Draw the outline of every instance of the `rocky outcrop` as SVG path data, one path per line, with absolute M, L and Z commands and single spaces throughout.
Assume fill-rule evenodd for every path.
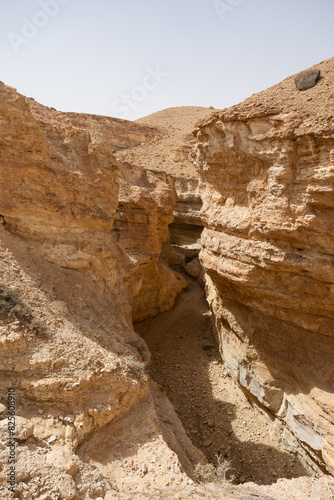
M 205 227 L 202 237 L 200 259 L 206 271 L 208 297 L 213 311 L 222 354 L 234 377 L 260 406 L 285 423 L 316 462 L 333 474 L 334 400 L 333 394 L 334 328 L 333 273 L 334 235 L 333 231 L 334 195 L 333 81 L 334 58 L 313 68 L 321 71 L 321 77 L 315 87 L 299 93 L 292 77 L 230 109 L 215 113 L 195 130 L 197 141 L 195 161 L 200 177 L 200 187 L 203 204 L 202 217 Z
M 167 310 L 173 305 L 175 297 L 186 285 L 183 277 L 170 269 L 166 263 L 160 257 L 162 246 L 168 237 L 168 226 L 173 220 L 173 209 L 175 205 L 175 192 L 171 189 L 168 176 L 129 165 L 123 165 L 119 170 L 119 205 L 116 212 L 114 228 L 117 243 L 135 264 L 125 281 L 132 298 L 132 321 L 139 321 Z
M 183 469 L 191 473 L 192 463 L 204 459 L 192 445 L 176 417 L 166 438 L 157 415 L 156 403 L 145 368 L 149 355 L 146 345 L 133 330 L 131 316 L 141 319 L 171 307 L 178 292 L 182 289 L 183 281 L 160 258 L 162 245 L 168 234 L 168 225 L 173 219 L 175 193 L 164 176 L 121 163 L 114 155 L 115 148 L 128 147 L 158 137 L 152 128 L 102 117 L 59 113 L 24 98 L 13 89 L 0 84 L 1 129 L 0 199 L 1 229 L 0 303 L 1 401 L 6 409 L 8 387 L 15 391 L 17 421 L 25 432 L 17 430 L 17 492 L 21 494 L 25 487 L 23 481 L 29 482 L 28 490 L 34 499 L 46 491 L 51 498 L 95 498 L 115 486 L 115 467 L 105 470 L 102 465 L 90 465 L 89 442 L 110 439 L 109 457 L 111 464 L 115 461 L 113 453 L 122 440 L 122 434 L 113 434 L 117 422 L 117 429 L 128 426 L 133 412 L 146 426 L 135 425 L 133 431 L 134 446 L 140 449 L 153 439 L 158 443 L 155 456 L 178 469 L 177 485 L 189 480 Z M 7 464 L 7 421 L 5 412 L 0 429 L 0 464 Z M 0 489 L 2 499 L 7 497 L 7 465 L 0 468 Z M 138 481 L 144 486 L 142 470 L 146 454 L 142 451 L 137 471 Z M 184 436 L 183 444 L 177 449 L 173 432 Z M 170 452 L 169 443 L 177 450 L 182 462 Z M 159 405 L 169 407 L 166 398 L 161 395 Z M 40 478 L 36 485 L 33 478 Z
M 203 229 L 203 225 L 200 214 L 202 203 L 198 190 L 198 178 L 182 178 L 174 177 L 173 179 L 175 190 L 177 195 L 177 199 L 174 211 L 174 220 L 170 227 L 171 239 L 171 243 L 182 246 L 183 245 L 193 245 L 198 243 Z
M 145 144 L 118 151 L 116 155 L 121 161 L 125 161 L 142 169 L 161 173 L 166 177 L 176 195 L 173 223 L 169 227 L 171 243 L 180 246 L 196 245 L 200 237 L 203 226 L 200 214 L 202 203 L 198 190 L 198 177 L 191 158 L 191 152 L 195 141 L 191 133 L 194 124 L 197 120 L 212 114 L 212 110 L 205 108 L 189 107 L 172 108 L 158 112 L 137 121 L 141 125 L 149 126 L 160 134 L 160 138 Z
M 2 143 L 3 147 L 0 212 L 4 218 L 6 229 L 27 239 L 38 242 L 43 256 L 49 261 L 67 268 L 88 271 L 104 283 L 112 293 L 117 289 L 116 299 L 120 299 L 123 310 L 125 306 L 119 291 L 126 287 L 133 301 L 140 302 L 132 307 L 135 318 L 143 318 L 172 306 L 176 294 L 182 289 L 182 280 L 163 264 L 158 262 L 163 241 L 167 238 L 169 224 L 173 219 L 173 210 L 175 203 L 175 194 L 162 175 L 149 174 L 134 166 L 122 164 L 114 158 L 114 147 L 124 146 L 128 134 L 128 147 L 158 137 L 152 128 L 130 123 L 128 128 L 122 120 L 68 113 L 64 114 L 51 110 L 21 96 L 2 85 Z M 140 295 L 150 295 L 145 299 L 139 299 Z M 124 238 L 124 227 L 127 233 Z

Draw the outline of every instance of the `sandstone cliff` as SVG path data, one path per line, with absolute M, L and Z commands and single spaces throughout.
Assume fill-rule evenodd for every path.
M 204 459 L 192 445 L 175 414 L 171 414 L 168 424 L 160 424 L 155 405 L 169 407 L 166 398 L 153 390 L 145 373 L 145 362 L 149 357 L 146 345 L 132 329 L 131 316 L 143 318 L 172 306 L 175 297 L 185 284 L 160 258 L 162 244 L 168 233 L 168 225 L 173 219 L 175 194 L 165 176 L 143 171 L 137 167 L 120 163 L 113 154 L 115 148 L 130 146 L 159 137 L 153 128 L 103 117 L 62 113 L 43 107 L 1 84 L 0 91 L 1 127 L 0 131 L 1 153 L 0 177 L 1 251 L 0 288 L 1 302 L 1 400 L 5 408 L 8 388 L 15 388 L 17 424 L 17 469 L 18 493 L 23 495 L 28 480 L 30 495 L 37 499 L 45 491 L 49 498 L 62 498 L 95 498 L 122 480 L 122 474 L 103 469 L 97 462 L 105 458 L 95 456 L 96 466 L 89 465 L 93 455 L 87 456 L 88 438 L 96 443 L 108 437 L 115 442 L 107 448 L 111 463 L 116 463 L 115 450 L 122 450 L 124 457 L 132 447 L 148 449 L 137 462 L 134 484 L 143 476 L 141 464 L 150 459 L 151 440 L 156 441 L 158 451 L 153 453 L 161 462 L 166 455 L 169 467 L 174 466 L 180 471 L 176 485 L 188 480 L 181 467 L 191 472 L 191 463 Z M 2 499 L 7 496 L 7 412 L 2 410 L 0 437 L 1 470 L 0 475 Z M 122 436 L 131 420 L 134 427 L 132 439 L 124 440 Z M 105 426 L 117 420 L 119 427 L 108 430 Z M 167 440 L 179 454 L 182 464 L 168 446 Z M 165 482 L 175 475 L 166 470 Z
M 334 139 L 333 90 L 334 58 L 316 66 L 322 73 L 315 87 L 299 92 L 292 76 L 281 83 L 203 121 L 194 132 L 197 137 L 195 160 L 200 178 L 200 189 L 203 202 L 202 215 L 205 228 L 202 234 L 200 259 L 207 275 L 207 294 L 214 313 L 221 352 L 233 375 L 257 403 L 285 423 L 315 461 L 334 473 L 334 333 L 333 268 L 334 240 L 333 226 L 334 204 Z
M 155 113 L 136 122 L 142 125 L 151 127 L 159 133 L 160 137 L 148 144 L 143 144 L 118 151 L 116 155 L 120 160 L 125 161 L 144 169 L 167 174 L 172 188 L 176 194 L 176 201 L 174 209 L 174 220 L 170 226 L 171 242 L 179 246 L 196 244 L 200 236 L 203 226 L 200 214 L 202 203 L 198 190 L 198 176 L 192 161 L 191 153 L 195 140 L 191 133 L 195 122 L 212 114 L 212 110 L 207 108 L 189 107 L 172 108 Z
M 198 108 L 170 109 L 134 123 L 107 117 L 60 112 L 43 106 L 0 83 L 0 494 L 5 499 L 14 497 L 8 490 L 8 433 L 7 390 L 16 390 L 16 498 L 29 499 L 127 500 L 149 498 L 181 498 L 290 499 L 292 492 L 330 500 L 333 489 L 332 478 L 285 480 L 272 486 L 212 484 L 204 487 L 194 484 L 194 465 L 206 462 L 186 434 L 170 402 L 145 372 L 150 354 L 144 341 L 134 331 L 131 323 L 167 310 L 185 285 L 183 278 L 169 268 L 168 229 L 179 245 L 197 241 L 205 223 L 201 259 L 206 271 L 207 293 L 215 315 L 222 353 L 236 379 L 265 407 L 285 422 L 317 461 L 332 470 L 333 419 L 332 384 L 332 303 L 330 299 L 331 231 L 331 114 L 327 102 L 331 61 L 321 66 L 323 80 L 301 97 L 291 86 L 291 79 L 233 109 L 218 113 L 200 125 L 196 161 L 200 176 L 200 192 L 197 175 L 189 155 L 195 139 L 189 134 L 196 119 L 206 118 L 213 110 Z M 293 112 L 288 105 L 287 95 L 296 100 Z M 190 272 L 202 273 L 198 265 Z

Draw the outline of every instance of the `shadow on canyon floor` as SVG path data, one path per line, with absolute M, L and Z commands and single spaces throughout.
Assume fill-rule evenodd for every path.
M 259 484 L 272 484 L 282 477 L 289 478 L 304 476 L 310 474 L 300 462 L 296 453 L 287 452 L 283 447 L 278 435 L 270 432 L 269 417 L 265 417 L 252 407 L 239 386 L 230 377 L 221 360 L 204 291 L 195 279 L 186 276 L 188 287 L 177 299 L 173 309 L 151 320 L 147 320 L 135 325 L 135 330 L 146 340 L 152 355 L 149 370 L 152 377 L 167 394 L 193 443 L 202 451 L 211 463 L 216 463 L 217 455 L 229 461 L 231 466 L 230 473 L 235 475 L 235 482 L 253 481 Z

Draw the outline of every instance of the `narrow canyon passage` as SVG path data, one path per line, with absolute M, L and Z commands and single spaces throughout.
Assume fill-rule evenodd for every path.
M 193 443 L 204 453 L 210 463 L 217 464 L 217 455 L 232 464 L 226 478 L 234 476 L 234 483 L 252 481 L 261 484 L 272 484 L 279 478 L 292 478 L 310 474 L 298 460 L 297 454 L 291 453 L 283 449 L 279 436 L 269 434 L 268 417 L 262 416 L 249 402 L 240 388 L 231 378 L 221 359 L 212 327 L 211 316 L 203 289 L 195 279 L 185 275 L 188 285 L 184 292 L 180 294 L 171 310 L 151 320 L 146 320 L 135 325 L 135 330 L 146 340 L 152 355 L 149 370 L 151 376 L 167 394 Z

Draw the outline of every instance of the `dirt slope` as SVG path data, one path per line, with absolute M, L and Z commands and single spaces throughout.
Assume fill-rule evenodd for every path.
M 194 143 L 192 131 L 196 122 L 212 115 L 213 109 L 190 106 L 185 107 L 176 107 L 163 110 L 147 116 L 136 121 L 139 124 L 150 127 L 154 130 L 158 130 L 161 138 L 149 143 L 144 144 L 121 151 L 116 155 L 119 159 L 141 167 L 147 169 L 162 171 L 175 177 L 197 178 L 196 170 L 189 155 Z
M 209 461 L 215 463 L 218 454 L 232 463 L 228 475 L 234 475 L 236 482 L 254 481 L 259 484 L 272 484 L 279 478 L 290 478 L 308 475 L 307 466 L 300 462 L 297 451 L 288 450 L 282 441 L 279 427 L 276 432 L 270 432 L 269 419 L 253 409 L 239 386 L 230 376 L 221 359 L 213 331 L 211 314 L 206 300 L 204 291 L 197 281 L 186 275 L 188 287 L 177 299 L 174 308 L 152 320 L 147 320 L 136 325 L 135 330 L 143 336 L 152 354 L 151 362 L 149 371 L 153 379 L 157 381 L 173 404 L 188 434 L 194 443 L 205 454 Z

